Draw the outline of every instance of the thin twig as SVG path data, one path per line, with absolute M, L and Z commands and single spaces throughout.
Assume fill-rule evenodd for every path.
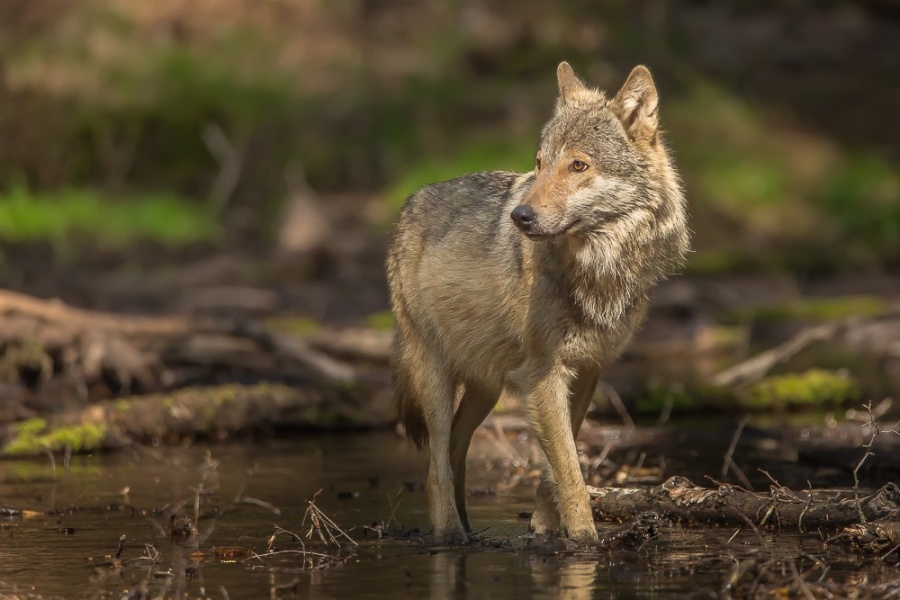
M 800 514 L 798 518 L 798 529 L 799 533 L 803 533 L 802 524 L 802 520 L 804 516 L 808 511 L 812 505 L 813 497 L 812 488 L 811 483 L 807 480 L 809 490 L 808 495 L 808 501 L 806 506 Z
M 657 421 L 657 425 L 664 425 L 670 418 L 674 405 L 674 392 L 672 388 L 669 388 L 666 394 L 663 408 Z
M 863 426 L 869 429 L 870 435 L 868 442 L 862 446 L 865 451 L 852 472 L 854 483 L 853 489 L 854 493 L 854 498 L 861 524 L 865 524 L 867 520 L 863 511 L 859 493 L 859 480 L 858 473 L 868 458 L 875 455 L 871 450 L 873 444 L 881 432 L 875 420 L 872 410 L 871 403 L 867 403 L 864 407 L 867 412 L 867 419 Z
M 806 582 L 801 578 L 793 558 L 788 561 L 792 574 L 793 578 L 803 595 L 808 600 L 815 600 L 815 598 Z
M 277 515 L 281 515 L 281 510 L 277 507 L 270 503 L 256 498 L 244 496 L 238 501 L 241 503 L 250 504 L 262 507 L 267 509 Z
M 732 458 L 742 432 L 744 428 L 749 421 L 750 416 L 744 416 L 740 421 L 734 433 L 724 459 L 723 465 L 721 471 L 721 476 L 723 479 L 727 476 L 729 465 L 733 462 Z
M 202 138 L 208 149 L 219 165 L 219 171 L 212 185 L 209 194 L 211 203 L 215 212 L 220 212 L 226 205 L 238 184 L 243 170 L 246 147 L 246 136 L 242 136 L 239 144 L 233 144 L 219 124 L 213 122 L 205 125 L 202 131 Z
M 49 459 L 51 470 L 53 480 L 56 478 L 56 463 L 55 459 L 54 454 L 49 448 L 44 447 L 40 450 L 47 455 Z
M 599 385 L 603 390 L 605 394 L 613 406 L 628 429 L 636 429 L 635 423 L 617 392 L 616 392 L 614 388 L 605 382 L 601 381 Z
M 495 419 L 493 425 L 498 447 L 507 455 L 507 459 L 515 466 L 527 466 L 529 461 L 516 451 L 506 436 L 505 432 L 499 420 Z
M 756 491 L 752 484 L 743 471 L 737 464 L 731 461 L 729 465 L 734 474 L 738 479 L 744 487 L 751 491 Z

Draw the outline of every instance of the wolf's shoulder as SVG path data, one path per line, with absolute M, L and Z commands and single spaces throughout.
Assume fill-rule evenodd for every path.
M 485 171 L 462 175 L 451 179 L 426 185 L 419 190 L 408 199 L 408 205 L 446 205 L 464 209 L 474 205 L 483 206 L 493 204 L 504 204 L 512 192 L 523 184 L 523 179 L 527 179 L 530 175 L 509 171 Z
M 420 236 L 427 243 L 448 242 L 465 245 L 482 245 L 494 243 L 509 218 L 502 218 L 508 213 L 509 205 L 517 200 L 530 185 L 533 180 L 533 173 L 522 174 L 508 171 L 488 171 L 469 174 L 425 186 L 408 199 L 400 219 L 400 228 L 413 235 Z

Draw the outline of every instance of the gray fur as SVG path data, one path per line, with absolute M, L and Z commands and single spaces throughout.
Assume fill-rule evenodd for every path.
M 542 131 L 538 154 L 540 167 L 529 173 L 490 172 L 467 175 L 423 188 L 409 199 L 401 215 L 386 263 L 397 327 L 393 351 L 396 399 L 408 434 L 419 446 L 428 443 L 432 454 L 428 485 L 430 513 L 436 537 L 447 542 L 463 542 L 468 524 L 463 503 L 465 452 L 474 429 L 489 412 L 504 387 L 522 396 L 544 454 L 543 475 L 532 527 L 540 533 L 559 532 L 585 541 L 596 538 L 573 444 L 600 368 L 618 355 L 644 316 L 651 287 L 681 263 L 688 246 L 685 205 L 678 177 L 657 129 L 657 95 L 648 71 L 638 66 L 614 100 L 584 86 L 565 63 L 559 67 L 560 98 L 554 115 Z M 509 215 L 518 205 L 532 206 L 536 219 L 528 230 L 518 231 Z M 453 403 L 459 386 L 474 390 L 464 396 L 453 420 Z

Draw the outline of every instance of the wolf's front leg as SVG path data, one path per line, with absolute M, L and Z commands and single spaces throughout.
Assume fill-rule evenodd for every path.
M 549 534 L 560 530 L 560 519 L 558 507 L 558 487 L 551 468 L 545 454 L 541 451 L 541 478 L 536 494 L 535 509 L 531 522 L 531 527 L 537 534 Z M 597 385 L 599 370 L 594 367 L 587 367 L 579 370 L 574 381 L 570 386 L 569 401 L 569 411 L 573 438 L 576 439 L 589 408 Z
M 559 521 L 559 528 L 566 536 L 581 541 L 597 541 L 598 537 L 589 503 L 587 490 L 582 476 L 573 434 L 576 419 L 579 428 L 585 413 L 580 405 L 573 407 L 578 414 L 574 415 L 569 403 L 570 387 L 583 380 L 563 365 L 557 364 L 552 366 L 538 365 L 529 366 L 523 375 L 530 380 L 527 402 L 531 425 L 537 436 L 546 459 L 546 464 L 537 495 L 535 517 L 531 523 L 536 531 L 556 528 L 555 516 L 550 510 L 555 502 Z

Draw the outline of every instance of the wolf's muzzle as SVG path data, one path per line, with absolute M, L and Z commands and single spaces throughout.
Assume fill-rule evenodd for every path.
M 510 216 L 516 226 L 524 232 L 529 231 L 535 222 L 537 217 L 537 216 L 533 208 L 529 205 L 519 205 L 511 212 Z

